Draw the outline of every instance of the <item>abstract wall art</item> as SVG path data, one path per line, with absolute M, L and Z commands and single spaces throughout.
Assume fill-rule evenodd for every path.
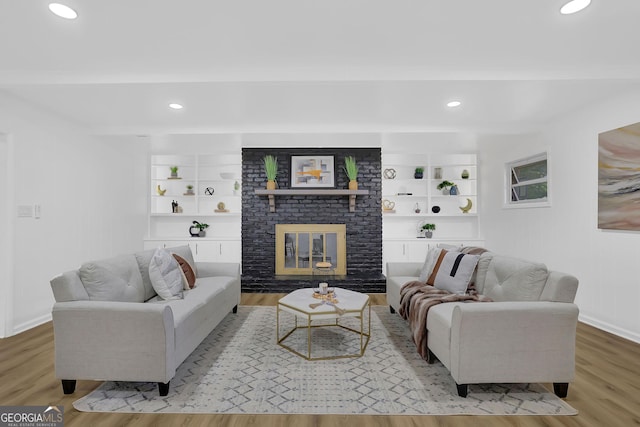
M 640 231 L 640 122 L 599 134 L 598 140 L 599 148 L 598 175 L 598 228 L 603 229 L 626 230 Z

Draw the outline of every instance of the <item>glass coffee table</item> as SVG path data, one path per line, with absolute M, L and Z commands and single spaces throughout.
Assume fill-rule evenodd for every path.
M 371 328 L 371 312 L 369 296 L 361 293 L 340 288 L 333 288 L 332 299 L 315 293 L 313 288 L 304 288 L 293 291 L 279 300 L 277 306 L 277 341 L 279 345 L 295 354 L 308 360 L 321 360 L 356 357 L 360 357 L 364 354 L 370 338 Z M 359 346 L 355 342 L 355 348 L 360 351 L 317 357 L 312 357 L 312 330 L 316 328 L 338 328 L 354 335 L 355 340 L 359 339 Z M 306 332 L 306 353 L 299 345 L 297 350 L 285 342 L 297 331 Z M 293 315 L 293 327 L 280 337 L 281 318 L 282 311 Z

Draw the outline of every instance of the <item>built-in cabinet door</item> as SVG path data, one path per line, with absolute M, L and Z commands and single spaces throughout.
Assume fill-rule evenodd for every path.
M 429 245 L 429 241 L 426 239 L 415 240 L 397 241 L 386 241 L 383 245 L 383 253 L 384 263 L 391 262 L 404 262 L 425 261 L 426 256 Z
M 241 259 L 241 242 L 234 240 L 213 240 L 211 241 L 201 241 L 195 243 L 196 247 L 194 253 L 194 257 L 196 261 L 207 262 L 237 262 L 238 259 Z

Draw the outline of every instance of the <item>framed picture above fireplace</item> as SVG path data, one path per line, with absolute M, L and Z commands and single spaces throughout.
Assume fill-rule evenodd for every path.
M 335 156 L 331 155 L 290 155 L 290 188 L 308 189 L 311 188 L 336 188 L 335 165 Z

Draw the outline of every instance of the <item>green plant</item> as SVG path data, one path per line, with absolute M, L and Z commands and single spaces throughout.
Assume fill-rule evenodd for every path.
M 440 190 L 444 188 L 448 188 L 454 186 L 455 184 L 449 181 L 445 180 L 446 181 L 442 181 L 439 185 L 438 183 L 437 189 Z
M 192 190 L 194 188 L 193 185 L 188 185 L 185 187 L 189 190 Z
M 436 225 L 434 224 L 427 223 L 422 225 L 421 229 L 425 231 L 433 231 L 436 229 Z
M 265 172 L 267 176 L 267 180 L 272 181 L 276 181 L 278 166 L 277 161 L 277 157 L 270 155 L 268 155 L 263 157 Z
M 424 171 L 424 167 L 416 167 L 415 169 L 415 173 L 423 173 Z
M 202 230 L 204 230 L 209 227 L 209 225 L 205 223 L 200 223 L 197 221 L 193 221 L 194 226 L 199 229 Z
M 179 167 L 177 166 L 171 166 L 170 169 L 172 174 L 177 174 Z
M 343 168 L 350 181 L 354 181 L 357 180 L 357 177 L 359 169 L 353 156 L 347 156 L 344 160 L 345 164 Z

